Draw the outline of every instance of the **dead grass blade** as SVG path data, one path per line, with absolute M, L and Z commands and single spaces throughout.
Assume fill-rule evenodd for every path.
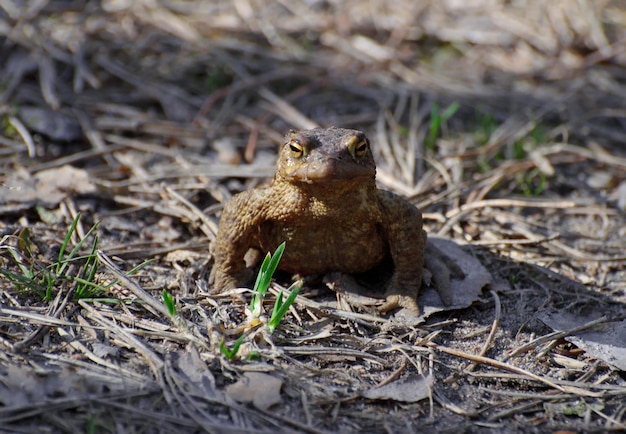
M 515 373 L 530 379 L 537 381 L 562 392 L 566 391 L 565 389 L 550 380 L 509 364 L 485 357 L 470 354 L 457 350 L 441 346 L 433 343 L 429 343 L 428 346 L 442 352 L 480 364 L 484 364 Z

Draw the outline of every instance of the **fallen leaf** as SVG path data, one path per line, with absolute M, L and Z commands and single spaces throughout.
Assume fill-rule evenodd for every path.
M 202 359 L 198 350 L 195 345 L 189 344 L 184 352 L 171 353 L 171 361 L 181 375 L 186 381 L 186 387 L 196 389 L 196 393 L 209 397 L 219 399 L 223 399 L 223 393 L 218 391 L 215 384 L 215 378 Z
M 255 372 L 247 372 L 239 381 L 227 387 L 226 392 L 231 398 L 239 402 L 247 403 L 252 402 L 254 406 L 262 410 L 266 410 L 273 405 L 281 402 L 280 391 L 283 381 L 267 374 Z
M 69 165 L 65 165 L 60 167 L 41 171 L 31 176 L 25 169 L 19 169 L 9 175 L 6 182 L 8 188 L 3 190 L 0 196 L 0 204 L 17 203 L 28 203 L 54 206 L 67 197 L 76 194 L 85 194 L 95 192 L 97 188 L 90 182 L 88 173 L 84 170 Z
M 451 279 L 451 294 L 452 298 L 450 306 L 444 306 L 436 290 L 432 287 L 427 287 L 422 289 L 418 298 L 418 304 L 422 310 L 422 316 L 425 318 L 437 312 L 459 309 L 467 307 L 479 299 L 483 288 L 492 282 L 491 275 L 478 259 L 466 252 L 463 248 L 453 241 L 441 238 L 433 237 L 429 236 L 428 241 L 433 244 L 442 252 L 459 266 L 466 276 L 462 279 Z
M 384 385 L 380 387 L 375 387 L 361 393 L 362 396 L 369 399 L 388 400 L 392 400 L 404 402 L 416 402 L 429 397 L 431 388 L 433 381 L 432 376 L 418 376 L 416 375 L 402 381 L 395 381 Z
M 72 117 L 59 111 L 53 110 L 47 107 L 38 107 L 24 106 L 19 109 L 19 114 L 25 125 L 35 132 L 42 134 L 54 140 L 71 142 L 82 137 L 82 130 L 78 121 Z
M 0 185 L 0 204 L 31 202 L 35 202 L 36 198 L 35 189 L 35 182 L 28 171 L 24 167 L 19 167 L 8 174 L 4 183 L 4 185 Z
M 119 354 L 119 347 L 117 347 L 105 344 L 98 342 L 92 343 L 92 350 L 95 355 L 102 358 L 109 357 L 116 358 Z
M 592 357 L 602 360 L 608 364 L 614 366 L 623 371 L 626 371 L 626 320 L 610 322 L 603 323 L 592 329 L 576 332 L 569 336 L 564 337 L 567 341 L 571 342 L 588 353 Z M 584 316 L 565 311 L 557 311 L 553 312 L 545 313 L 539 315 L 539 319 L 549 327 L 556 331 L 562 331 L 574 329 L 584 325 L 600 317 L 600 313 L 593 316 Z
M 36 369 L 29 366 L 15 365 L 9 365 L 0 377 L 0 404 L 4 407 L 14 407 L 45 402 L 51 398 L 84 398 L 94 394 L 102 394 L 106 388 L 116 391 L 129 387 L 129 379 L 125 379 L 117 384 L 111 382 L 105 385 L 100 376 L 94 376 L 87 370 L 78 370 L 66 367 L 49 369 L 42 373 L 42 368 Z

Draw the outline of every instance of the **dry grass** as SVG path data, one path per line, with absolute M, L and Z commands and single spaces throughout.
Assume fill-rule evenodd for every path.
M 626 243 L 625 63 L 626 5 L 621 1 L 422 1 L 266 2 L 250 0 L 195 2 L 106 1 L 95 3 L 48 1 L 17 3 L 0 0 L 0 111 L 0 269 L 17 274 L 20 264 L 41 273 L 54 264 L 71 222 L 82 213 L 71 247 L 98 221 L 100 267 L 94 281 L 108 288 L 94 297 L 76 299 L 76 281 L 58 279 L 47 299 L 0 276 L 0 426 L 9 431 L 72 432 L 223 432 L 420 432 L 540 432 L 564 429 L 595 432 L 625 429 L 625 373 L 577 349 L 536 319 L 538 311 L 602 311 L 610 321 L 624 320 Z M 209 297 L 206 282 L 211 263 L 206 251 L 214 236 L 221 202 L 233 193 L 264 181 L 272 172 L 276 145 L 286 130 L 317 125 L 356 127 L 365 130 L 376 145 L 380 185 L 408 196 L 424 210 L 429 231 L 462 242 L 493 273 L 495 285 L 472 308 L 434 317 L 418 328 L 333 308 L 332 294 L 311 290 L 300 296 L 280 331 L 270 337 L 260 328 L 243 330 L 245 302 L 229 293 Z M 282 381 L 281 403 L 266 410 L 234 401 L 225 389 L 249 371 L 263 371 Z M 419 374 L 433 375 L 430 400 L 403 402 L 365 399 L 362 393 L 377 385 L 413 379 Z M 68 164 L 85 170 L 93 190 L 73 185 L 57 202 L 37 190 L 36 178 Z M 243 332 L 249 333 L 240 353 L 259 355 L 259 361 L 227 360 L 218 349 L 223 336 L 229 345 Z M 428 142 L 435 102 L 443 110 L 456 101 L 460 109 L 443 125 L 435 143 Z M 164 287 L 176 297 L 178 313 L 172 318 L 159 298 Z M 64 275 L 77 276 L 84 262 L 69 263 Z M 125 276 L 134 267 L 153 258 L 135 276 Z

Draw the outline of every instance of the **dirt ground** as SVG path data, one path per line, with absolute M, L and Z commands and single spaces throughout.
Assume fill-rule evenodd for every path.
M 0 432 L 308 432 L 404 433 L 409 432 L 608 432 L 626 429 L 626 1 L 558 0 L 550 2 L 489 0 L 457 1 L 211 1 L 6 1 L 0 5 Z M 277 150 L 288 130 L 332 125 L 362 129 L 371 138 L 378 167 L 378 186 L 405 196 L 423 211 L 429 234 L 453 240 L 491 278 L 465 305 L 435 312 L 416 325 L 339 307 L 336 294 L 321 285 L 304 288 L 274 334 L 267 332 L 266 317 L 248 318 L 249 290 L 213 294 L 208 280 L 213 261 L 210 254 L 223 202 L 237 192 L 269 182 Z M 264 307 L 268 310 L 288 279 L 281 277 L 271 288 Z M 176 312 L 167 309 L 162 292 L 172 295 Z M 227 355 L 241 336 L 243 344 L 232 358 Z

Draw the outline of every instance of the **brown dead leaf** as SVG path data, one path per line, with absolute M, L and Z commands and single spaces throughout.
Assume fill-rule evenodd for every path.
M 592 330 L 584 330 L 575 332 L 564 338 L 585 351 L 591 356 L 601 360 L 623 371 L 626 371 L 626 320 L 608 322 L 598 326 Z M 598 318 L 600 314 L 588 316 L 578 315 L 572 312 L 560 311 L 539 314 L 539 319 L 550 328 L 557 331 L 572 330 Z
M 190 389 L 195 388 L 198 394 L 216 399 L 223 400 L 223 393 L 216 388 L 214 376 L 201 357 L 197 347 L 190 343 L 184 352 L 177 353 L 170 356 L 173 364 L 180 373 L 186 379 L 187 385 Z
M 81 127 L 78 121 L 72 117 L 64 113 L 50 109 L 49 107 L 42 107 L 24 106 L 19 109 L 19 114 L 24 123 L 33 131 L 44 135 L 54 140 L 66 142 L 74 141 L 80 139 L 83 135 Z
M 254 406 L 262 410 L 266 410 L 273 405 L 281 402 L 280 390 L 282 386 L 282 380 L 267 374 L 255 372 L 248 372 L 236 383 L 231 385 L 226 388 L 226 392 L 230 397 L 239 402 L 252 402 Z
M 88 173 L 84 170 L 69 165 L 65 165 L 60 167 L 41 171 L 31 176 L 25 169 L 19 169 L 7 176 L 7 184 L 12 188 L 6 189 L 1 197 L 0 203 L 24 203 L 31 202 L 50 206 L 54 206 L 67 197 L 76 194 L 94 193 L 97 188 L 90 182 Z
M 427 287 L 421 290 L 418 300 L 418 304 L 422 310 L 423 317 L 425 318 L 437 312 L 465 308 L 477 301 L 484 287 L 492 282 L 492 277 L 485 267 L 473 256 L 468 253 L 460 246 L 453 241 L 441 238 L 433 237 L 429 236 L 428 241 L 436 246 L 442 252 L 459 266 L 466 276 L 462 279 L 451 279 L 451 294 L 452 298 L 450 306 L 444 306 L 439 296 L 433 287 Z
M 429 397 L 431 388 L 433 381 L 432 376 L 422 376 L 416 375 L 402 381 L 396 381 L 384 385 L 380 387 L 375 387 L 361 393 L 362 396 L 369 399 L 386 400 L 392 400 L 404 402 L 416 402 Z
M 71 368 L 64 368 L 43 373 L 29 367 L 9 365 L 1 378 L 0 393 L 0 403 L 7 407 L 32 404 L 38 402 L 44 402 L 51 397 L 62 397 L 73 398 L 84 397 L 94 393 L 101 393 L 105 386 L 101 383 L 87 376 L 78 375 Z

